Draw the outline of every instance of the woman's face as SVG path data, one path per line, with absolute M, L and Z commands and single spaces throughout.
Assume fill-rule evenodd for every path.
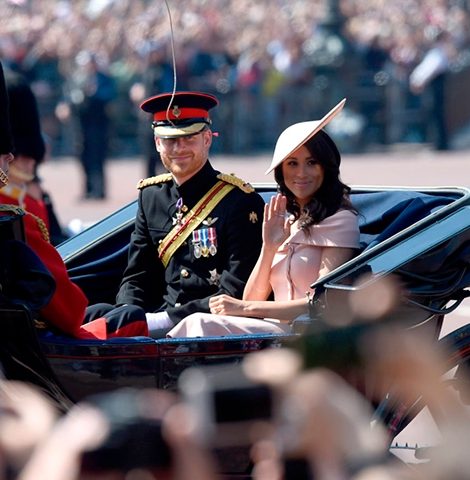
M 304 207 L 312 198 L 322 184 L 324 179 L 324 168 L 311 154 L 305 146 L 302 146 L 292 153 L 290 157 L 284 160 L 282 164 L 282 171 L 286 187 L 293 193 L 300 207 Z

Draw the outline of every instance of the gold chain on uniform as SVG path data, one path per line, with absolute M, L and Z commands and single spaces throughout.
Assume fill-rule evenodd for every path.
M 50 237 L 48 229 L 44 221 L 39 217 L 31 213 L 26 211 L 22 208 L 18 206 L 10 204 L 0 204 L 0 212 L 11 212 L 17 215 L 22 216 L 26 214 L 31 215 L 34 220 L 35 220 L 37 224 L 41 234 L 44 240 L 50 243 Z

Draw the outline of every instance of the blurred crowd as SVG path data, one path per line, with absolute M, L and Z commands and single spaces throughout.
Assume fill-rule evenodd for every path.
M 468 411 L 454 394 L 468 395 L 468 385 L 457 380 L 451 386 L 442 382 L 441 375 L 446 369 L 448 355 L 416 333 L 387 328 L 368 331 L 360 343 L 360 364 L 339 365 L 335 368 L 307 365 L 303 356 L 295 349 L 270 349 L 248 355 L 240 365 L 186 369 L 181 378 L 178 391 L 127 388 L 88 397 L 64 412 L 59 411 L 52 400 L 32 385 L 12 380 L 0 380 L 0 478 L 28 480 L 93 480 L 150 480 L 154 479 L 197 480 L 248 478 L 255 480 L 346 480 L 418 480 L 469 479 L 468 457 L 466 453 L 470 432 Z M 391 433 L 379 416 L 373 417 L 372 402 L 388 394 L 398 401 L 395 405 L 411 405 L 419 396 L 436 416 L 440 435 L 416 451 L 416 457 L 410 464 L 401 460 L 390 452 Z M 233 477 L 221 468 L 224 452 L 246 466 Z M 374 395 L 367 395 L 357 387 L 359 377 L 373 386 Z
M 136 104 L 145 96 L 173 88 L 173 74 L 170 31 L 173 30 L 178 90 L 191 89 L 213 92 L 224 98 L 218 121 L 225 138 L 219 142 L 221 150 L 232 151 L 271 146 L 273 139 L 287 124 L 305 119 L 329 108 L 341 96 L 350 97 L 357 116 L 343 128 L 358 131 L 365 119 L 378 124 L 376 130 L 367 132 L 377 141 L 400 140 L 411 132 L 379 132 L 384 119 L 385 103 L 397 104 L 397 97 L 386 99 L 382 86 L 399 85 L 404 110 L 414 107 L 417 112 L 426 102 L 408 90 L 408 78 L 442 32 L 448 32 L 451 49 L 448 70 L 459 71 L 469 66 L 469 6 L 467 0 L 402 0 L 395 2 L 352 0 L 299 0 L 294 2 L 262 0 L 254 3 L 243 0 L 190 0 L 185 3 L 141 0 L 7 0 L 0 3 L 0 54 L 5 64 L 26 74 L 39 100 L 45 130 L 53 140 L 56 153 L 70 153 L 71 146 L 76 140 L 64 124 L 71 126 L 73 109 L 85 100 L 83 67 L 91 54 L 100 68 L 116 81 L 116 97 L 112 103 L 113 135 L 124 140 L 112 145 L 115 153 L 128 153 L 131 137 L 141 133 L 139 113 Z M 421 132 L 422 141 L 428 140 L 426 132 Z M 148 143 L 144 134 L 140 148 Z

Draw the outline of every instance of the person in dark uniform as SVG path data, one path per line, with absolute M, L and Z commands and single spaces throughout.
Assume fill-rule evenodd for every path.
M 14 204 L 41 218 L 48 228 L 52 245 L 56 245 L 67 238 L 62 229 L 56 215 L 50 195 L 42 187 L 41 182 L 37 174 L 38 167 L 46 155 L 46 143 L 42 133 L 39 112 L 36 97 L 24 76 L 6 69 L 5 74 L 10 107 L 10 115 L 11 131 L 14 143 L 14 160 L 10 167 L 9 185 L 0 191 L 0 203 Z
M 157 95 L 144 101 L 140 107 L 145 111 L 153 114 L 153 126 L 156 148 L 168 173 L 141 180 L 138 186 L 139 191 L 138 211 L 130 245 L 128 263 L 117 296 L 117 305 L 132 304 L 144 308 L 147 313 L 147 322 L 151 336 L 160 336 L 189 314 L 200 311 L 209 312 L 208 302 L 211 296 L 224 293 L 240 298 L 247 280 L 255 264 L 261 248 L 262 238 L 261 230 L 264 206 L 263 200 L 250 185 L 235 176 L 221 173 L 213 168 L 208 158 L 213 136 L 209 111 L 219 103 L 215 96 L 200 92 L 178 92 Z
M 61 333 L 67 334 L 76 338 L 91 338 L 106 339 L 111 337 L 122 336 L 147 335 L 147 325 L 145 319 L 145 312 L 135 305 L 123 306 L 106 315 L 93 316 L 86 311 L 88 300 L 79 286 L 72 282 L 62 258 L 56 249 L 50 242 L 49 232 L 43 220 L 39 217 L 13 204 L 0 204 L 0 212 L 15 212 L 22 217 L 25 241 L 35 255 L 34 256 L 47 270 L 51 277 L 52 288 L 46 302 L 38 310 L 37 319 L 43 321 L 46 326 Z M 15 148 L 14 143 L 15 137 L 6 134 L 13 131 L 10 127 L 10 106 L 8 102 L 8 92 L 4 83 L 3 72 L 0 65 L 1 80 L 0 85 L 0 115 L 1 121 L 0 140 L 0 180 L 2 188 L 8 181 L 8 164 L 14 159 L 11 153 Z M 30 285 L 32 298 L 43 289 L 43 285 Z M 26 272 L 28 266 L 21 265 Z M 30 118 L 31 123 L 39 120 Z M 34 270 L 38 265 L 30 265 Z M 18 292 L 11 291 L 12 296 Z M 29 258 L 34 258 L 28 252 Z M 15 276 L 19 275 L 17 270 Z
M 0 188 L 4 187 L 8 182 L 8 175 L 9 165 L 13 159 L 13 144 L 11 132 L 11 128 L 9 118 L 9 104 L 8 97 L 2 64 L 0 62 Z
M 97 56 L 93 54 L 82 54 L 83 70 L 79 84 L 82 94 L 82 101 L 77 105 L 79 122 L 82 135 L 82 142 L 80 152 L 80 161 L 82 165 L 84 174 L 84 186 L 83 199 L 104 199 L 106 195 L 105 165 L 108 154 L 112 118 L 110 114 L 111 103 L 116 99 L 116 86 L 113 77 L 107 72 Z

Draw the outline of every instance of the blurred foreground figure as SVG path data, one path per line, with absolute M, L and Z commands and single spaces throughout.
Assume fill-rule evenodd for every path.
M 173 394 L 164 391 L 123 389 L 115 392 L 92 397 L 76 406 L 62 419 L 58 422 L 47 439 L 36 450 L 30 461 L 18 478 L 22 480 L 104 479 L 111 480 L 123 480 L 131 478 L 150 480 L 213 480 L 217 478 L 214 464 L 209 453 L 200 448 L 195 442 L 191 430 L 192 421 L 190 413 L 177 399 Z
M 0 475 L 0 479 L 15 478 L 22 468 L 26 465 L 37 446 L 46 441 L 59 415 L 52 403 L 37 389 L 25 383 L 1 379 L 0 384 L 0 409 L 2 413 L 0 420 L 0 443 L 2 471 Z

